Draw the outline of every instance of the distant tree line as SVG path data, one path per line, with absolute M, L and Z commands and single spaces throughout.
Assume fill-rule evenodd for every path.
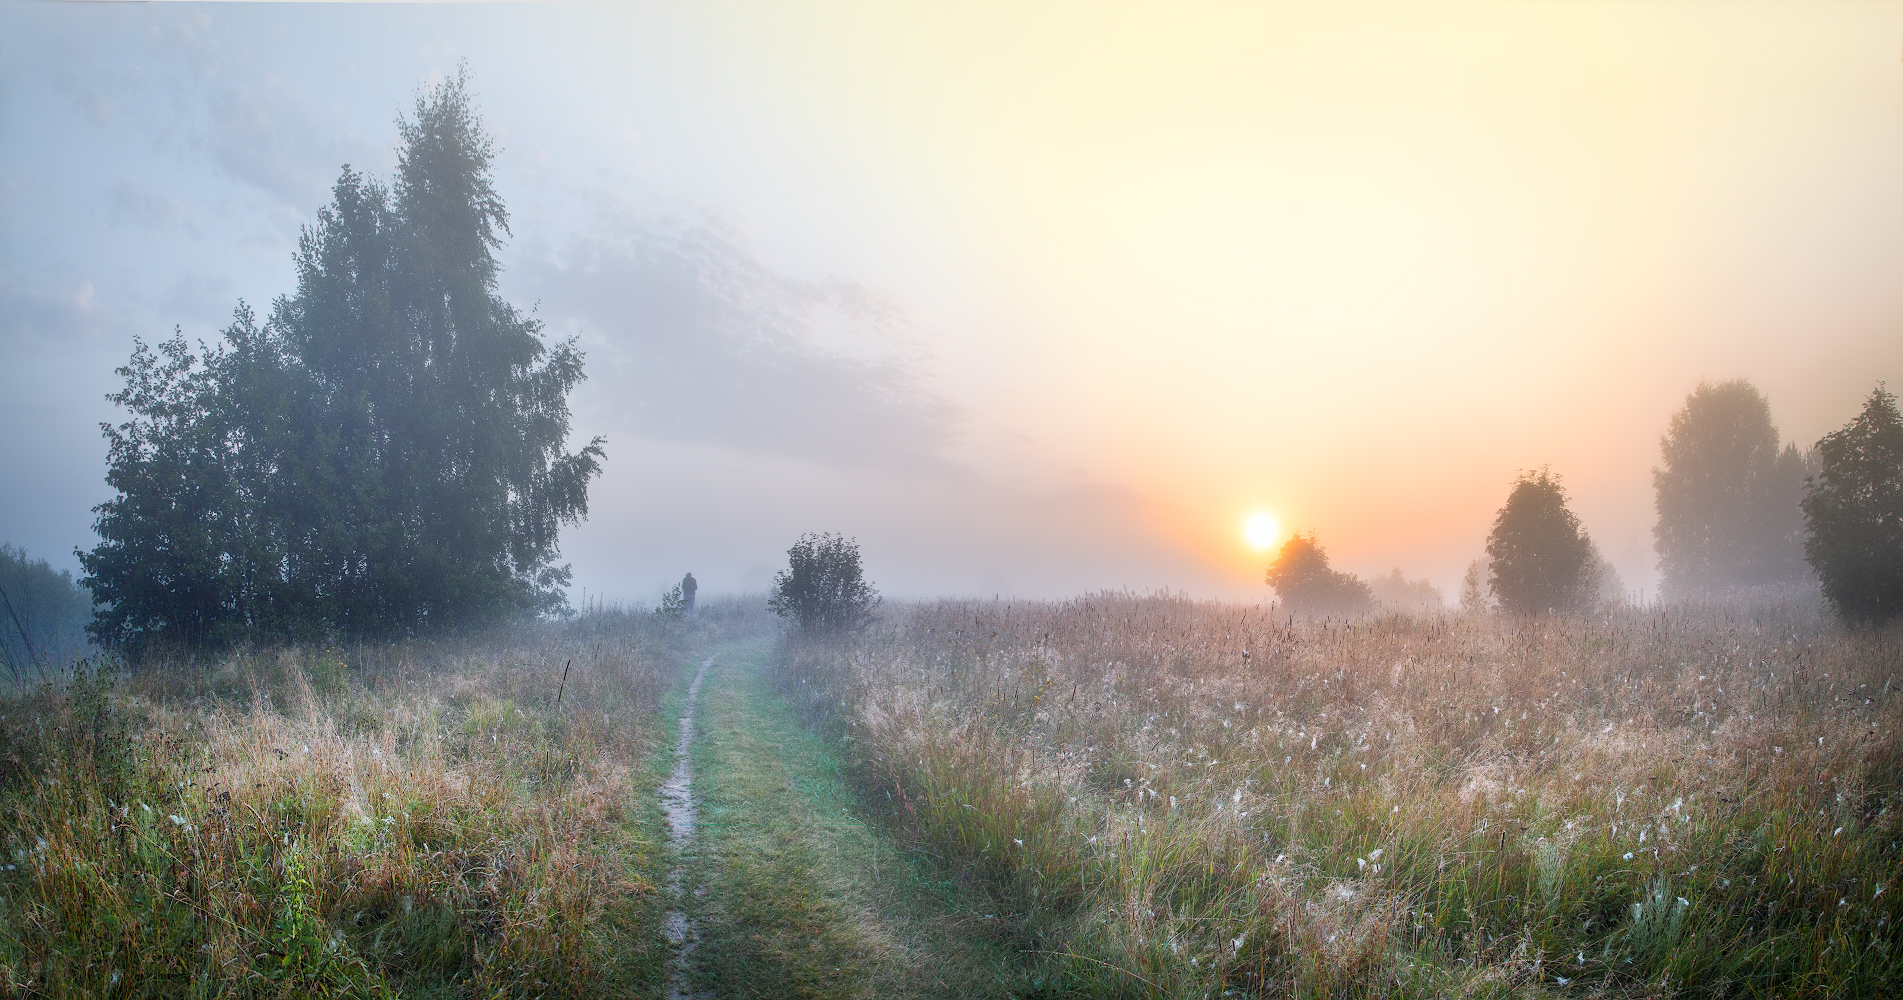
M 220 346 L 193 351 L 181 334 L 154 347 L 139 341 L 111 400 L 132 413 L 124 424 L 104 425 L 113 498 L 95 509 L 99 545 L 80 556 L 92 594 L 103 606 L 91 630 L 103 642 L 127 648 L 418 634 L 559 609 L 569 571 L 555 563 L 559 528 L 586 515 L 588 485 L 605 459 L 600 439 L 567 454 L 568 394 L 583 379 L 583 359 L 573 341 L 545 343 L 538 323 L 498 297 L 495 251 L 508 231 L 507 214 L 491 180 L 492 150 L 461 74 L 418 96 L 413 116 L 403 120 L 396 180 L 389 188 L 346 167 L 296 251 L 297 291 L 276 301 L 263 321 L 241 302 Z
M 1894 396 L 1879 383 L 1849 426 L 1827 435 L 1807 452 L 1782 442 L 1763 394 L 1742 379 L 1698 385 L 1661 438 L 1662 464 L 1653 473 L 1658 518 L 1654 533 L 1665 600 L 1704 599 L 1769 588 L 1788 588 L 1814 578 L 1827 602 L 1846 620 L 1876 622 L 1903 616 L 1903 425 Z M 1544 468 L 1518 476 L 1488 535 L 1485 557 L 1470 566 L 1461 586 L 1460 606 L 1468 612 L 1494 608 L 1521 615 L 1577 611 L 1624 598 L 1622 582 L 1581 524 L 1557 475 Z M 1324 549 L 1312 533 L 1291 537 L 1267 572 L 1267 581 L 1290 610 L 1307 614 L 1351 614 L 1406 604 L 1392 597 L 1406 583 L 1399 570 L 1376 580 L 1384 595 L 1377 603 L 1375 587 L 1329 567 Z
M 24 549 L 0 543 L 0 665 L 9 681 L 38 680 L 67 665 L 87 647 L 85 628 L 94 614 L 91 596 L 64 570 L 56 571 L 45 559 L 30 559 Z

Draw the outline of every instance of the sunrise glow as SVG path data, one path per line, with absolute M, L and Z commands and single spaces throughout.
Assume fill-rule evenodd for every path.
M 1280 527 L 1273 515 L 1266 512 L 1258 511 L 1249 515 L 1244 524 L 1243 533 L 1245 540 L 1252 549 L 1259 551 L 1265 551 L 1271 548 L 1280 536 Z

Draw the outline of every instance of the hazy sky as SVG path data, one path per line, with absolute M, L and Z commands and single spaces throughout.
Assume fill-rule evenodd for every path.
M 1548 465 L 1564 476 L 1586 525 L 1632 586 L 1653 587 L 1651 469 L 1665 422 L 1700 378 L 1747 377 L 1765 391 L 1784 435 L 1805 445 L 1850 419 L 1877 379 L 1903 386 L 1903 3 L 1436 3 L 1393 3 L 305 6 L 0 4 L 0 537 L 70 568 L 106 492 L 99 425 L 134 336 L 216 337 L 240 297 L 261 307 L 293 288 L 291 252 L 345 162 L 384 178 L 393 171 L 397 121 L 422 85 L 468 61 L 513 220 L 502 293 L 587 349 L 590 379 L 575 397 L 574 438 L 607 435 L 609 460 L 587 523 L 562 538 L 579 590 L 645 602 L 690 568 L 709 592 L 763 589 L 799 532 L 835 529 L 860 539 L 871 578 L 889 593 L 1065 596 L 1111 586 L 1259 599 L 1266 556 L 1244 544 L 1243 519 L 1258 509 L 1319 536 L 1337 566 L 1367 575 L 1397 566 L 1452 593 L 1519 469 Z

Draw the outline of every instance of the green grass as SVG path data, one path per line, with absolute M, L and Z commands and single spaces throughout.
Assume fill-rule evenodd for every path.
M 700 923 L 700 987 L 722 997 L 917 997 L 1026 995 L 1040 985 L 1034 964 L 979 884 L 963 879 L 920 851 L 895 848 L 883 828 L 866 824 L 852 784 L 842 772 L 841 746 L 809 730 L 772 688 L 766 642 L 723 652 L 703 686 L 699 735 L 691 755 L 703 827 L 687 883 L 706 890 L 694 903 Z

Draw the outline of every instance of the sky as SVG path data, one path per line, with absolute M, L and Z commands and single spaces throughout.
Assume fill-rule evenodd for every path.
M 588 380 L 573 396 L 573 444 L 604 434 L 609 458 L 584 522 L 562 534 L 576 597 L 645 604 L 691 569 L 707 593 L 763 591 L 801 532 L 836 531 L 858 539 L 868 575 L 887 595 L 1068 597 L 1108 588 L 1268 600 L 1249 517 L 1316 534 L 1338 569 L 1431 578 L 1452 600 L 1516 474 L 1544 466 L 1561 475 L 1585 526 L 1634 592 L 1655 589 L 1650 474 L 1666 422 L 1700 380 L 1745 377 L 1766 393 L 1783 437 L 1804 446 L 1849 421 L 1878 380 L 1903 386 L 1903 2 L 1408 2 L 1394 3 L 191 5 L 0 3 L 0 539 L 73 570 L 107 488 L 100 428 L 134 337 L 216 339 L 241 299 L 261 308 L 294 289 L 292 253 L 344 164 L 386 179 L 394 170 L 398 122 L 422 88 L 466 64 L 486 127 L 497 140 L 496 184 L 512 215 L 500 293 L 588 352 Z

